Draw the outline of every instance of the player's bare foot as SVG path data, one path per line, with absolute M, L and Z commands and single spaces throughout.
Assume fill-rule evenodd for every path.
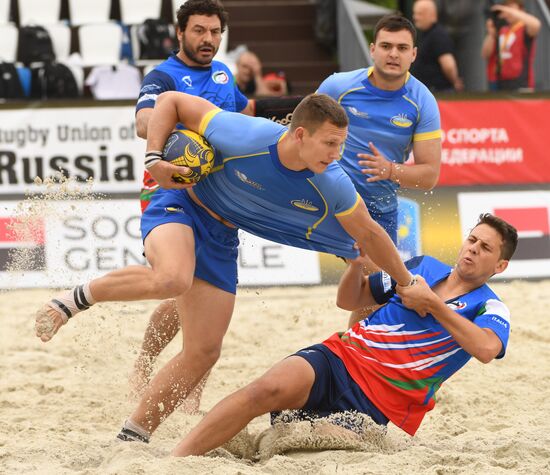
M 36 313 L 35 328 L 37 338 L 38 337 L 44 342 L 50 341 L 58 331 L 60 327 L 67 323 L 68 317 L 46 304 Z
M 58 331 L 60 327 L 67 323 L 69 319 L 78 313 L 87 309 L 95 302 L 90 292 L 89 284 L 79 285 L 51 300 L 40 309 L 36 315 L 35 327 L 36 335 L 44 342 L 50 341 Z

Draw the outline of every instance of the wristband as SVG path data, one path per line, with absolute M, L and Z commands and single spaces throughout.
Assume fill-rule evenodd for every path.
M 157 163 L 162 160 L 162 152 L 156 151 L 148 151 L 150 152 L 146 152 L 144 164 L 145 164 L 145 168 L 148 169 L 155 165 Z

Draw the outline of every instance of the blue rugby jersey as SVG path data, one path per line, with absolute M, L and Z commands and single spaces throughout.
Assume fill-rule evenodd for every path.
M 360 194 L 367 204 L 382 213 L 397 209 L 396 183 L 386 180 L 369 183 L 365 182 L 368 175 L 361 174 L 357 154 L 364 153 L 373 154 L 367 143 L 372 142 L 386 159 L 400 164 L 407 160 L 414 141 L 427 140 L 441 137 L 439 111 L 435 99 L 429 90 L 413 76 L 409 74 L 403 87 L 395 91 L 386 91 L 373 86 L 368 78 L 373 72 L 372 67 L 343 73 L 336 73 L 328 77 L 320 86 L 317 92 L 327 94 L 339 102 L 345 109 L 350 122 L 348 136 L 343 156 L 339 163 L 351 178 Z
M 232 73 L 226 65 L 214 60 L 209 67 L 198 67 L 188 66 L 173 53 L 168 59 L 157 66 L 144 77 L 136 106 L 136 112 L 143 108 L 153 108 L 157 98 L 164 91 L 177 91 L 202 97 L 222 109 L 239 112 L 247 106 L 248 100 L 236 87 Z
M 353 248 L 354 241 L 339 224 L 337 217 L 352 213 L 359 203 L 360 198 L 350 179 L 337 163 L 333 162 L 322 174 L 316 174 L 308 170 L 294 171 L 285 168 L 280 162 L 277 151 L 277 144 L 288 128 L 266 119 L 249 117 L 216 109 L 205 115 L 199 130 L 216 149 L 215 165 L 210 175 L 192 189 L 206 206 L 243 230 L 272 241 L 296 247 L 330 253 L 354 259 L 359 253 Z

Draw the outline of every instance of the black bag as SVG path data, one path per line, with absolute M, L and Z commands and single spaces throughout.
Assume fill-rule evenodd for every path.
M 50 62 L 56 59 L 51 38 L 46 29 L 41 26 L 23 26 L 19 28 L 18 50 L 17 55 L 17 60 L 27 65 L 34 62 Z
M 138 26 L 137 34 L 140 48 L 140 59 L 165 59 L 177 47 L 177 43 L 173 25 L 170 24 L 161 19 L 146 19 L 143 24 Z
M 32 79 L 31 80 L 31 97 L 39 99 L 64 98 L 75 98 L 79 96 L 78 86 L 75 78 L 71 70 L 66 65 L 59 63 L 47 63 L 45 65 L 31 68 Z
M 0 98 L 5 99 L 21 99 L 25 97 L 23 89 L 14 63 L 0 62 Z

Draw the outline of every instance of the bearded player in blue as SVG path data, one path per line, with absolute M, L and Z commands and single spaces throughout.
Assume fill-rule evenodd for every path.
M 343 106 L 349 119 L 349 132 L 343 156 L 339 163 L 351 178 L 373 218 L 384 227 L 394 242 L 397 243 L 398 208 L 397 190 L 401 187 L 424 190 L 430 190 L 437 184 L 441 158 L 440 114 L 434 97 L 426 86 L 409 73 L 409 69 L 416 56 L 415 38 L 416 30 L 409 20 L 399 15 L 387 15 L 376 24 L 370 51 L 374 63 L 373 67 L 333 74 L 320 85 L 318 92 L 331 96 Z M 351 316 L 349 326 L 365 317 L 364 312 L 356 311 Z M 412 149 L 415 161 L 404 166 Z M 365 266 L 367 271 L 377 270 L 373 263 Z
M 336 163 L 347 134 L 347 117 L 340 105 L 326 95 L 309 95 L 295 108 L 290 129 L 267 120 L 224 111 L 204 99 L 176 92 L 166 92 L 159 97 L 148 127 L 146 167 L 164 189 L 155 194 L 142 219 L 145 254 L 151 266 L 129 266 L 79 286 L 51 300 L 37 316 L 36 333 L 44 341 L 48 341 L 68 319 L 98 301 L 123 301 L 175 297 L 184 337 L 184 349 L 159 371 L 146 390 L 137 408 L 125 424 L 119 437 L 124 440 L 148 440 L 151 433 L 187 396 L 219 357 L 223 337 L 230 321 L 234 304 L 237 278 L 237 227 L 273 241 L 353 258 L 359 255 L 354 243 L 402 286 L 408 286 L 414 281 L 386 232 L 372 219 L 349 178 Z M 217 150 L 215 167 L 209 177 L 195 186 L 175 184 L 171 175 L 187 171 L 160 159 L 160 152 L 168 136 L 178 122 L 206 137 Z

